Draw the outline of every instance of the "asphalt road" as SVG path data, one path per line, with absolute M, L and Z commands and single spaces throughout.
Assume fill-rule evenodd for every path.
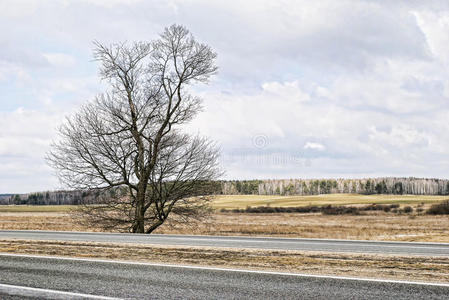
M 100 233 L 70 232 L 34 231 L 0 231 L 0 239 L 52 240 L 69 241 L 83 241 L 144 244 L 163 245 L 204 246 L 238 248 L 249 248 L 283 250 L 296 250 L 319 251 L 354 253 L 369 253 L 414 255 L 437 256 L 449 256 L 449 244 L 437 243 L 382 242 L 372 241 L 334 240 L 310 239 L 278 238 L 243 237 L 215 236 L 164 235 L 157 235 Z
M 0 254 L 0 299 L 112 299 L 105 297 L 140 299 L 396 299 L 449 299 L 449 285 L 423 285 L 419 284 L 315 277 L 263 272 L 229 270 L 206 268 L 124 263 L 76 259 L 65 259 L 8 255 Z M 88 296 L 96 294 L 96 298 Z

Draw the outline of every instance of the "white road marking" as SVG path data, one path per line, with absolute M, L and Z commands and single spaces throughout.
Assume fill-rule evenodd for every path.
M 69 299 L 91 299 L 108 300 L 112 300 L 123 299 L 121 298 L 117 298 L 102 296 L 87 294 L 70 292 L 55 290 L 29 287 L 5 284 L 0 284 L 0 292 L 9 295 L 21 296 L 26 297 L 38 297 L 48 299 L 59 299 L 63 296 L 71 297 Z
M 275 243 L 282 244 L 294 244 L 298 243 L 301 245 L 345 246 L 352 247 L 361 245 L 362 247 L 393 248 L 404 249 L 402 248 L 421 249 L 448 250 L 449 243 L 421 243 L 417 245 L 413 245 L 413 243 L 407 242 L 383 241 L 344 240 L 316 239 L 316 240 L 305 239 L 303 240 L 299 239 L 277 238 L 273 237 L 272 239 L 277 239 Z M 171 235 L 164 236 L 158 235 L 156 236 L 148 236 L 148 238 L 145 242 L 145 244 L 165 244 L 172 241 L 187 246 L 190 241 L 207 242 L 230 242 L 253 243 L 269 243 L 272 241 L 262 240 L 259 239 L 270 239 L 270 237 L 256 237 L 252 238 L 234 236 L 230 237 L 220 236 L 185 236 Z M 35 233 L 59 233 L 64 234 L 63 240 L 82 241 L 92 241 L 82 237 L 69 237 L 74 232 L 66 232 L 58 231 L 52 232 L 38 231 Z M 86 234 L 106 239 L 109 234 L 85 232 Z M 126 243 L 140 243 L 140 240 L 128 241 Z M 29 239 L 26 237 L 12 237 L 12 239 Z M 45 237 L 52 240 L 57 238 L 57 236 L 53 237 Z M 112 243 L 123 243 L 120 241 L 109 241 Z M 398 245 L 385 245 L 388 243 L 395 243 Z M 133 235 L 136 237 L 143 237 L 138 235 Z M 76 235 L 82 232 L 75 232 Z M 33 240 L 36 238 L 30 238 Z
M 354 242 L 354 244 L 342 243 L 331 243 L 315 241 L 306 242 L 304 241 L 276 241 L 277 244 L 293 244 L 299 243 L 299 245 L 319 245 L 344 246 L 346 245 L 350 247 L 355 246 L 357 242 Z M 207 238 L 189 238 L 182 241 L 183 243 L 187 243 L 191 241 L 222 242 L 233 242 L 254 243 L 265 243 L 268 241 L 246 240 L 219 239 Z M 407 248 L 428 249 L 441 249 L 445 250 L 449 248 L 446 247 L 441 247 L 431 246 L 433 247 L 416 245 L 412 246 L 407 244 Z M 365 244 L 361 247 L 377 247 L 398 248 L 404 248 L 404 246 L 394 245 Z M 170 238 L 160 241 L 154 241 L 152 242 L 159 243 L 167 241 L 170 242 Z M 151 240 L 148 241 L 151 242 Z
M 339 276 L 323 275 L 315 275 L 299 273 L 277 272 L 271 271 L 249 270 L 229 268 L 223 268 L 202 266 L 182 265 L 156 263 L 152 263 L 132 261 L 119 261 L 99 259 L 52 256 L 26 255 L 24 254 L 0 253 L 0 256 L 22 257 L 46 259 L 50 259 L 74 261 L 96 262 L 103 263 L 137 265 L 160 267 L 177 268 L 193 269 L 217 271 L 225 271 L 234 272 L 251 273 L 273 275 L 304 277 L 313 278 L 360 281 L 369 282 L 392 283 L 416 285 L 436 286 L 445 287 L 449 287 L 449 283 L 440 283 L 420 282 L 397 280 L 363 278 Z
M 236 241 L 240 241 L 246 239 L 284 240 L 288 242 L 296 242 L 294 241 L 303 242 L 309 241 L 312 242 L 344 242 L 369 244 L 376 243 L 386 244 L 385 243 L 402 245 L 408 245 L 419 244 L 427 247 L 432 245 L 439 246 L 449 246 L 449 243 L 425 242 L 390 241 L 378 240 L 360 240 L 338 239 L 329 239 L 307 238 L 282 237 L 240 236 L 233 235 L 225 236 L 203 235 L 188 235 L 166 234 L 154 234 L 150 235 L 146 234 L 126 233 L 96 232 L 74 231 L 57 231 L 35 230 L 0 230 L 0 235 L 3 233 L 18 233 L 56 234 L 62 234 L 65 236 L 72 234 L 73 235 L 111 236 L 125 236 L 146 238 L 150 240 L 154 238 L 207 238 L 218 240 L 223 239 L 235 239 Z

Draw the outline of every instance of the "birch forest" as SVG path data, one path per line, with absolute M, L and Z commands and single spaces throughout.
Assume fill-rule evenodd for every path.
M 443 179 L 415 178 L 404 178 L 387 177 L 383 178 L 351 179 L 301 179 L 267 180 L 222 181 L 222 194 L 245 194 L 268 195 L 312 195 L 338 193 L 377 194 L 400 194 L 423 195 L 449 195 L 449 180 Z
M 417 195 L 449 195 L 449 180 L 445 179 L 415 178 L 405 178 L 385 177 L 383 178 L 349 179 L 289 179 L 281 180 L 277 179 L 267 180 L 237 180 L 212 182 L 215 188 L 216 194 L 233 195 L 311 195 L 341 193 L 372 194 L 391 194 L 400 195 L 404 194 Z M 118 192 L 126 197 L 126 190 L 120 189 L 110 190 L 106 193 L 82 191 L 54 191 L 40 192 L 27 194 L 1 195 L 0 200 L 0 204 L 31 205 L 73 205 L 101 203 L 101 199 L 108 196 L 115 197 Z

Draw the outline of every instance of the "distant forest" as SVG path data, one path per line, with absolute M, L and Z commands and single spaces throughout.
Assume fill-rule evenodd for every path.
M 274 180 L 239 180 L 210 182 L 206 184 L 212 184 L 217 194 L 233 195 L 237 194 L 246 195 L 312 195 L 338 193 L 375 194 L 391 194 L 400 195 L 404 194 L 417 195 L 449 195 L 449 180 L 444 179 L 408 178 L 402 178 L 387 177 L 383 178 L 351 179 L 296 179 Z M 98 191 L 53 191 L 11 195 L 0 195 L 0 204 L 31 205 L 71 205 L 100 203 L 103 197 L 110 197 L 120 195 L 126 195 L 126 190 L 122 189 L 109 190 L 106 194 Z
M 274 180 L 255 180 L 233 181 L 225 181 L 221 182 L 221 194 L 245 194 L 268 195 L 312 195 L 338 193 L 377 194 L 391 194 L 400 195 L 404 194 L 419 195 L 449 195 L 449 180 L 443 179 L 409 178 L 402 178 L 387 177 L 383 178 L 351 179 L 296 179 Z
M 45 192 L 40 192 L 25 194 L 14 194 L 6 196 L 0 196 L 0 204 L 5 205 L 70 205 L 89 204 L 98 203 L 99 192 L 77 191 L 47 191 Z

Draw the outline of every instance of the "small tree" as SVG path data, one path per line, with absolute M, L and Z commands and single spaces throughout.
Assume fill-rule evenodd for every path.
M 15 196 L 14 194 L 13 200 L 13 204 L 18 205 L 22 204 L 22 200 L 20 196 L 21 195 L 16 194 Z
M 57 171 L 62 182 L 71 188 L 100 191 L 102 205 L 86 206 L 83 213 L 91 223 L 109 229 L 116 228 L 136 233 L 150 233 L 163 223 L 171 213 L 180 221 L 203 216 L 211 191 L 209 181 L 217 179 L 220 174 L 218 166 L 218 148 L 206 138 L 188 135 L 178 128 L 192 119 L 201 110 L 201 101 L 198 97 L 192 96 L 188 87 L 197 82 L 206 82 L 217 70 L 215 63 L 216 55 L 209 46 L 197 42 L 185 27 L 173 25 L 164 31 L 157 40 L 150 42 L 141 42 L 130 45 L 123 43 L 107 46 L 95 42 L 94 58 L 101 63 L 100 74 L 110 85 L 110 90 L 96 97 L 94 101 L 85 105 L 60 128 L 60 140 L 53 144 L 47 160 Z M 124 186 L 128 191 L 124 194 L 119 192 Z
M 369 179 L 368 179 L 365 186 L 365 194 L 372 194 L 372 191 L 373 185 Z
M 384 180 L 380 181 L 382 182 L 376 184 L 375 189 L 378 194 L 384 194 L 388 192 L 388 190 L 386 184 Z
M 402 182 L 397 182 L 394 184 L 393 193 L 393 194 L 397 194 L 402 195 L 403 193 L 403 187 Z

